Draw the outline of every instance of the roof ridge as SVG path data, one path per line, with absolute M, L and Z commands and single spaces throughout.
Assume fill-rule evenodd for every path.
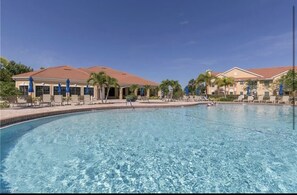
M 250 68 L 245 70 L 250 70 L 253 69 L 251 70 L 256 69 L 269 69 L 282 68 L 290 68 L 291 67 L 292 69 L 292 66 L 288 65 L 289 66 L 280 66 L 270 67 L 256 68 Z
M 45 71 L 49 69 L 58 68 L 64 67 L 68 67 L 73 68 L 73 67 L 66 65 L 62 65 L 60 66 L 50 67 L 42 69 L 37 71 L 30 76 L 32 76 Z

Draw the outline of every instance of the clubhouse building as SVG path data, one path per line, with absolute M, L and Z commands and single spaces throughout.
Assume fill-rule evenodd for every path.
M 70 95 L 76 94 L 77 95 L 82 95 L 86 94 L 87 86 L 87 81 L 89 78 L 91 73 L 98 73 L 102 71 L 108 75 L 112 77 L 117 79 L 119 87 L 111 87 L 108 98 L 111 99 L 124 99 L 129 93 L 129 87 L 132 85 L 138 85 L 138 90 L 135 90 L 134 94 L 139 95 L 140 93 L 140 89 L 147 85 L 151 86 L 145 93 L 146 96 L 158 96 L 158 91 L 154 88 L 159 85 L 158 83 L 151 81 L 145 79 L 126 72 L 119 71 L 108 67 L 102 66 L 95 66 L 87 68 L 77 68 L 69 66 L 58 66 L 56 67 L 51 67 L 36 71 L 21 74 L 13 76 L 17 88 L 20 89 L 23 95 L 27 95 L 29 86 L 29 78 L 32 77 L 33 79 L 33 87 L 34 91 L 32 94 L 33 97 L 39 97 L 43 94 L 58 95 L 58 85 L 61 84 L 61 95 L 66 96 L 66 80 L 69 79 L 70 81 Z M 96 86 L 88 85 L 88 92 L 94 99 L 98 99 L 101 97 L 99 88 Z M 103 98 L 107 95 L 107 90 L 105 87 L 103 90 Z
M 251 81 L 249 82 L 252 83 L 251 94 L 267 96 L 278 95 L 278 86 L 273 83 L 282 76 L 286 74 L 290 70 L 292 70 L 292 66 L 282 66 L 280 67 L 259 68 L 247 69 L 243 69 L 238 67 L 234 67 L 224 72 L 215 72 L 208 70 L 208 72 L 214 76 L 219 77 L 233 77 L 235 81 L 233 85 L 228 86 L 226 90 L 226 94 L 231 95 L 246 95 L 247 93 L 246 87 L 248 86 L 247 81 Z M 218 87 L 214 82 L 210 87 L 209 85 L 207 90 L 209 95 L 212 94 L 220 94 L 224 93 L 224 87 Z

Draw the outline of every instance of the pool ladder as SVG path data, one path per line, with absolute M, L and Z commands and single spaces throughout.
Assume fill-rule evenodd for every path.
M 132 107 L 133 111 L 135 108 L 132 104 L 131 100 L 127 101 L 126 102 L 126 106 L 128 101 L 129 102 L 131 107 Z

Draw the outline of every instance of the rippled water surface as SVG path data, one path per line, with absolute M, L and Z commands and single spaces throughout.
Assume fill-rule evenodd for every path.
M 288 106 L 236 105 L 218 105 L 214 107 L 208 107 L 202 105 L 193 107 L 156 109 L 116 110 L 99 111 L 65 116 L 51 117 L 28 122 L 2 129 L 0 133 L 1 137 L 1 192 L 297 192 L 297 130 L 292 130 L 292 107 Z

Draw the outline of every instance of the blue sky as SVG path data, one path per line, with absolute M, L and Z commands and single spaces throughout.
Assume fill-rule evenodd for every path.
M 292 65 L 292 4 L 297 5 L 295 0 L 25 0 L 1 0 L 1 56 L 14 60 L 38 69 L 42 66 L 47 67 L 67 64 L 76 67 L 86 67 L 96 65 L 103 65 L 132 73 L 157 82 L 167 79 L 179 80 L 183 87 L 191 78 L 195 78 L 207 69 L 217 71 L 223 71 L 235 66 L 246 68 Z

